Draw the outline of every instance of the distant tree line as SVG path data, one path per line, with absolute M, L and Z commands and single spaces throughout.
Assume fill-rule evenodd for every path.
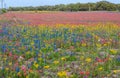
M 120 4 L 117 4 L 111 3 L 107 1 L 100 1 L 96 3 L 79 3 L 73 4 L 73 3 L 65 5 L 66 4 L 62 4 L 51 6 L 47 6 L 49 5 L 44 6 L 32 7 L 33 6 L 25 7 L 9 7 L 9 9 L 7 10 L 12 11 L 120 11 Z

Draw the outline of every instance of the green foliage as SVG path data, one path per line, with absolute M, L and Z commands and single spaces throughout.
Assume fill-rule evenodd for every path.
M 73 3 L 65 5 L 66 4 L 61 4 L 53 6 L 47 6 L 49 5 L 44 6 L 32 7 L 33 6 L 25 7 L 9 7 L 9 9 L 7 10 L 12 11 L 37 11 L 35 12 L 40 11 L 120 11 L 120 4 L 117 4 L 111 3 L 107 1 L 100 1 L 96 3 L 86 3 L 82 4 L 84 3 L 79 3 L 73 4 Z
M 0 12 L 0 14 L 6 13 L 8 11 L 5 9 L 1 9 Z
M 101 10 L 114 11 L 118 8 L 117 7 L 115 4 L 105 1 L 101 1 L 97 3 L 96 6 L 96 10 Z

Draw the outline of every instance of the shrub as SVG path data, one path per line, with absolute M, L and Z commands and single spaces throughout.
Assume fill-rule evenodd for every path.
M 6 13 L 8 11 L 5 9 L 1 9 L 0 12 L 0 14 Z

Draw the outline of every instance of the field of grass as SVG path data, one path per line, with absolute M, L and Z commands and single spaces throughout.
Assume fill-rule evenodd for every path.
M 45 25 L 35 26 L 20 25 L 16 25 L 12 23 L 4 23 L 0 24 L 0 78 L 119 78 L 120 76 L 120 28 L 118 25 L 112 24 L 99 24 L 95 26 L 75 25 L 65 25 L 59 24 L 55 26 L 49 26 Z

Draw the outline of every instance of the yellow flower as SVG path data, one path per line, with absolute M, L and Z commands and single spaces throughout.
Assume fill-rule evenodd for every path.
M 62 57 L 61 60 L 66 60 L 66 58 L 64 57 Z
M 21 73 L 19 72 L 16 74 L 19 76 L 21 76 Z
M 28 74 L 26 77 L 27 78 L 29 78 Z
M 41 59 L 43 58 L 38 58 L 39 61 L 43 60 Z
M 58 76 L 62 78 L 65 77 L 67 77 L 67 72 L 65 71 L 61 71 L 57 73 Z
M 9 65 L 12 65 L 12 62 L 10 62 Z
M 81 63 L 81 65 L 84 65 L 84 63 Z
M 34 66 L 37 68 L 40 66 L 36 63 L 34 63 Z
M 107 46 L 106 42 L 104 45 L 103 43 L 103 46 Z
M 102 71 L 103 69 L 103 67 L 99 67 L 98 70 Z
M 112 75 L 110 74 L 106 75 L 109 77 Z
M 2 58 L 5 60 L 7 60 L 7 58 Z
M 80 60 L 83 60 L 84 58 L 84 56 L 82 56 L 81 55 Z
M 47 69 L 51 66 L 46 65 L 48 66 L 44 66 L 45 69 Z
M 101 46 L 101 44 L 96 44 L 96 45 L 99 49 Z
M 113 71 L 116 75 L 117 71 L 117 70 L 113 70 Z
M 108 45 L 112 44 L 110 43 L 112 42 L 107 42 Z
M 70 78 L 73 78 L 74 76 L 75 75 L 70 75 Z
M 96 35 L 94 35 L 95 39 L 99 40 L 98 39 L 100 38 Z
M 115 73 L 120 73 L 120 70 L 113 70 L 114 73 L 117 74 Z
M 31 42 L 31 45 L 34 45 L 34 42 Z
M 85 62 L 86 61 L 87 62 L 91 62 L 92 61 L 91 58 L 86 58 Z
M 109 61 L 112 61 L 112 58 L 109 58 Z
M 86 43 L 82 43 L 82 45 L 84 48 L 87 44 Z
M 59 61 L 55 61 L 52 63 L 56 64 L 59 64 Z
M 118 51 L 114 49 L 110 49 L 110 51 L 112 54 L 116 54 L 117 52 Z
M 9 69 L 9 68 L 5 68 L 7 72 Z

